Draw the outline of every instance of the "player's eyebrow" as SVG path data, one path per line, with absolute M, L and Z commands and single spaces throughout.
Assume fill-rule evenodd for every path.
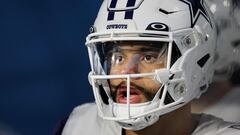
M 143 47 L 138 49 L 140 50 L 138 51 L 147 52 L 151 52 L 149 51 L 158 52 L 162 49 L 164 48 L 162 46 L 161 48 L 155 47 Z
M 114 48 L 110 51 L 113 52 L 121 52 L 123 50 L 137 51 L 144 52 L 150 51 L 157 52 L 161 51 L 163 48 L 165 51 L 166 47 L 162 46 L 161 47 L 157 47 L 147 46 L 148 47 L 145 46 L 136 48 L 132 47 L 133 48 L 126 48 L 128 49 L 120 47 L 119 46 Z

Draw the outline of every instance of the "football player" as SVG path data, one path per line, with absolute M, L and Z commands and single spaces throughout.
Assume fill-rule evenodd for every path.
M 237 124 L 226 122 L 216 117 L 203 114 L 197 115 L 191 113 L 191 100 L 200 96 L 208 87 L 212 80 L 214 71 L 214 62 L 216 46 L 216 29 L 211 12 L 203 0 L 104 0 L 94 24 L 90 29 L 91 33 L 86 37 L 86 45 L 88 49 L 91 67 L 91 71 L 89 74 L 89 81 L 92 86 L 96 103 L 90 103 L 76 107 L 69 117 L 62 131 L 62 135 L 161 135 L 202 135 L 206 134 L 217 135 L 235 135 L 240 134 Z

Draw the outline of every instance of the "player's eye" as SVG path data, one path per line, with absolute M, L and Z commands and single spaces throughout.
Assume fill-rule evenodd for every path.
M 149 64 L 153 63 L 157 61 L 157 56 L 153 54 L 147 54 L 142 57 L 142 61 Z
M 124 59 L 123 55 L 120 53 L 115 53 L 112 58 L 112 62 L 116 64 L 119 64 L 123 63 Z

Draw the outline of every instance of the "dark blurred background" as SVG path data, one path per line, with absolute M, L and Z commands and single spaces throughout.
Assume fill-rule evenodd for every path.
M 87 49 L 84 44 L 86 35 L 88 34 L 89 28 L 94 22 L 101 0 L 30 0 L 0 0 L 0 135 L 10 135 L 14 134 L 23 135 L 45 135 L 52 134 L 54 127 L 58 121 L 72 111 L 73 107 L 86 102 L 93 101 L 92 91 L 89 85 L 87 77 L 90 67 L 88 59 Z

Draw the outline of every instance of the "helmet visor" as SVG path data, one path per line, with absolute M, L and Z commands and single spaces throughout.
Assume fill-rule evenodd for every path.
M 111 42 L 101 43 L 96 44 L 96 51 L 98 55 L 99 63 L 95 70 L 98 75 L 120 76 L 115 78 L 102 79 L 100 82 L 106 86 L 104 89 L 110 99 L 115 102 L 125 104 L 127 103 L 127 98 L 129 95 L 129 100 L 131 104 L 142 103 L 147 102 L 153 100 L 153 99 L 160 89 L 162 85 L 161 83 L 155 80 L 154 74 L 147 76 L 142 75 L 144 74 L 153 73 L 157 70 L 162 69 L 166 69 L 167 65 L 168 51 L 168 42 L 131 41 L 119 41 L 115 42 Z M 133 75 L 130 79 L 129 85 L 126 77 L 120 77 L 125 75 Z M 103 70 L 99 70 L 100 67 Z M 127 89 L 130 89 L 129 93 Z M 138 76 L 133 77 L 137 74 Z
M 149 73 L 153 72 L 157 69 L 166 68 L 167 64 L 168 43 L 164 42 L 157 42 L 137 41 L 119 41 L 115 42 L 108 42 L 101 44 L 97 44 L 96 46 L 100 61 L 101 65 L 101 67 L 104 71 L 105 76 L 106 75 L 129 74 Z M 100 75 L 103 73 L 97 73 Z

